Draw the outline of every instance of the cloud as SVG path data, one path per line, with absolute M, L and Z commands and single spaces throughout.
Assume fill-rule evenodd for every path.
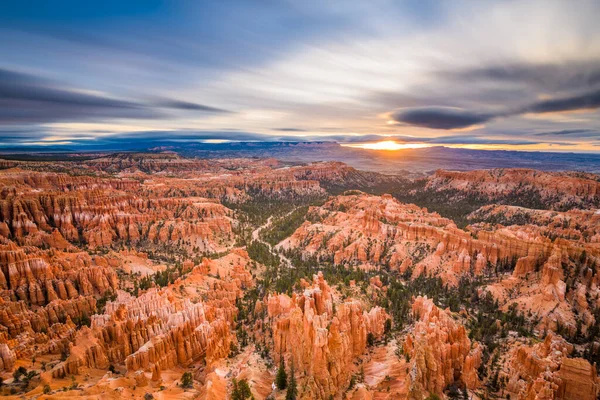
M 159 115 L 141 104 L 117 99 L 111 97 L 87 93 L 86 92 L 60 88 L 51 82 L 29 74 L 4 69 L 0 69 L 0 123 L 13 123 L 22 122 L 26 123 L 81 119 L 87 119 L 97 117 L 130 118 L 154 118 Z
M 46 81 L 34 76 L 9 70 L 0 69 L 0 100 L 7 103 L 14 102 L 26 102 L 42 104 L 49 104 L 72 107 L 118 108 L 120 109 L 127 108 L 131 109 L 136 108 L 141 108 L 139 104 L 96 95 L 53 87 L 50 82 Z
M 297 128 L 274 128 L 273 131 L 290 132 L 306 132 L 306 130 L 305 129 Z
M 456 129 L 465 128 L 484 123 L 495 117 L 493 114 L 477 113 L 457 108 L 449 107 L 416 107 L 414 108 L 404 108 L 393 112 L 391 116 L 394 121 L 410 125 L 436 129 Z
M 592 110 L 600 107 L 600 89 L 586 93 L 534 102 L 526 106 L 493 113 L 487 113 L 467 110 L 451 107 L 414 107 L 402 108 L 392 112 L 391 116 L 394 121 L 409 125 L 437 129 L 452 130 L 473 127 L 500 117 L 516 116 L 526 114 L 539 114 L 557 112 L 579 111 Z
M 600 136 L 600 131 L 592 129 L 564 129 L 566 130 L 552 131 L 534 133 L 535 136 L 560 136 L 575 135 L 579 137 L 591 137 Z
M 113 97 L 60 86 L 59 84 L 31 74 L 0 68 L 0 123 L 6 124 L 23 123 L 37 123 L 63 121 L 86 120 L 105 118 L 152 119 L 168 117 L 160 108 L 165 108 L 216 113 L 223 113 L 228 111 L 218 108 L 174 99 L 162 98 L 156 102 L 147 104 L 143 102 L 118 99 Z
M 273 134 L 256 140 L 300 139 L 333 140 L 311 132 L 329 133 L 354 142 L 361 137 L 343 134 L 375 132 L 433 136 L 428 130 L 409 126 L 457 131 L 486 125 L 485 136 L 519 134 L 541 140 L 559 138 L 535 133 L 554 130 L 598 127 L 598 115 L 585 114 L 576 124 L 555 128 L 556 118 L 572 117 L 545 113 L 578 102 L 554 100 L 579 96 L 600 87 L 600 30 L 597 20 L 600 3 L 592 0 L 574 7 L 566 2 L 535 0 L 516 2 L 450 2 L 441 6 L 434 1 L 347 1 L 342 5 L 313 0 L 257 3 L 238 0 L 216 2 L 135 2 L 125 7 L 112 1 L 100 10 L 82 6 L 48 6 L 45 1 L 35 0 L 35 7 L 13 2 L 0 29 L 1 67 L 46 74 L 67 85 L 16 72 L 9 80 L 18 89 L 0 97 L 0 125 L 56 122 L 121 125 L 124 132 L 150 130 L 165 132 L 187 128 L 219 131 L 225 140 L 227 128 Z M 383 126 L 377 116 L 395 109 L 398 124 Z M 108 133 L 100 128 L 89 132 L 99 137 Z M 563 135 L 577 141 L 587 133 Z M 521 113 L 535 113 L 537 118 L 520 118 Z M 551 104 L 540 96 L 554 96 Z M 372 140 L 383 140 L 387 137 L 372 136 Z
M 500 139 L 477 136 L 447 136 L 445 137 L 428 138 L 423 141 L 427 143 L 444 145 L 442 144 L 469 145 L 535 145 L 545 143 L 550 144 L 549 142 L 536 140 L 520 139 Z M 552 142 L 553 145 L 572 145 L 572 143 L 562 142 Z
M 228 113 L 231 111 L 227 110 L 191 102 L 172 99 L 163 98 L 153 103 L 160 107 L 170 108 L 175 109 L 189 111 L 195 111 L 217 113 Z
M 598 108 L 600 107 L 600 90 L 594 91 L 578 95 L 559 98 L 542 101 L 531 105 L 523 109 L 522 112 L 542 113 L 587 110 Z
M 480 82 L 508 84 L 524 84 L 532 88 L 547 91 L 574 90 L 587 89 L 600 83 L 600 60 L 576 61 L 565 60 L 559 63 L 540 63 L 509 61 L 503 64 L 492 64 L 458 70 L 445 70 L 437 73 L 440 77 L 469 83 Z

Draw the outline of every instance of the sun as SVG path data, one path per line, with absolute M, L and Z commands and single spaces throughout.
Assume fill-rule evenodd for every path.
M 387 150 L 392 151 L 406 149 L 413 149 L 420 148 L 429 147 L 429 145 L 424 143 L 399 143 L 395 141 L 391 140 L 386 140 L 388 141 L 383 141 L 371 143 L 342 144 L 342 146 L 356 148 L 376 150 Z

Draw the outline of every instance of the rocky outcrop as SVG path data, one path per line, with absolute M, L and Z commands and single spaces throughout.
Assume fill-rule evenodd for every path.
M 484 206 L 470 214 L 468 218 L 474 222 L 485 222 L 493 225 L 500 224 L 505 226 L 514 225 L 535 225 L 546 236 L 556 237 L 568 240 L 589 243 L 600 243 L 600 213 L 593 209 L 588 210 L 572 209 L 567 211 L 543 210 L 513 206 L 492 204 Z
M 414 300 L 412 308 L 413 315 L 417 321 L 411 334 L 407 336 L 404 346 L 404 350 L 410 357 L 409 376 L 410 382 L 409 397 L 413 399 L 424 399 L 428 393 L 441 395 L 448 385 L 455 383 L 459 383 L 472 390 L 479 386 L 479 379 L 476 371 L 481 362 L 481 348 L 478 343 L 472 343 L 468 337 L 465 327 L 454 319 L 447 311 L 439 309 L 428 297 L 419 297 Z
M 529 256 L 534 260 L 548 252 L 552 245 L 551 241 L 538 234 L 535 230 L 517 229 L 510 227 L 498 229 L 493 231 L 479 230 L 476 234 L 458 229 L 452 221 L 413 205 L 400 203 L 389 195 L 377 196 L 362 194 L 336 196 L 321 207 L 314 207 L 309 210 L 308 220 L 292 236 L 277 245 L 282 249 L 298 249 L 308 255 L 314 255 L 321 259 L 344 265 L 356 265 L 367 270 L 387 265 L 391 268 L 404 272 L 411 266 L 413 278 L 422 274 L 440 276 L 447 284 L 456 285 L 461 275 L 481 275 L 488 266 L 494 268 L 499 261 Z
M 10 371 L 13 367 L 16 360 L 16 356 L 14 352 L 9 347 L 6 343 L 0 343 L 0 371 L 5 370 Z
M 9 240 L 6 245 L 0 244 L 0 287 L 3 291 L 2 296 L 6 301 L 24 301 L 28 304 L 42 306 L 57 300 L 75 299 L 79 296 L 102 296 L 105 292 L 116 290 L 118 284 L 117 273 L 108 266 L 107 260 L 99 256 L 92 257 L 87 253 L 65 253 L 58 251 L 47 252 L 36 249 L 19 247 Z
M 104 191 L 96 189 L 88 191 L 81 190 L 75 193 L 51 192 L 40 193 L 33 191 L 25 195 L 14 195 L 0 201 L 0 220 L 4 221 L 4 228 L 0 229 L 5 235 L 21 244 L 41 245 L 58 233 L 67 240 L 73 243 L 83 242 L 92 248 L 109 245 L 117 241 L 138 241 L 144 239 L 149 241 L 162 243 L 171 242 L 187 244 L 191 248 L 213 251 L 222 248 L 221 242 L 230 240 L 232 235 L 232 224 L 229 210 L 220 204 L 201 198 L 145 198 L 137 194 L 131 194 L 121 191 Z
M 367 334 L 371 333 L 377 336 L 382 335 L 385 320 L 389 318 L 381 308 L 374 308 L 367 312 L 357 300 L 349 300 L 335 305 L 331 289 L 324 280 L 322 274 L 314 276 L 313 284 L 301 294 L 290 298 L 286 295 L 270 295 L 267 302 L 268 316 L 273 328 L 273 342 L 275 358 L 284 357 L 288 365 L 293 364 L 296 371 L 305 378 L 309 392 L 313 398 L 326 399 L 337 393 L 349 383 L 354 359 L 364 353 L 367 345 Z
M 530 313 L 540 319 L 539 330 L 557 330 L 559 326 L 566 327 L 574 333 L 579 319 L 584 330 L 595 322 L 591 312 L 597 305 L 595 300 L 600 293 L 600 248 L 594 243 L 582 239 L 584 233 L 571 239 L 548 236 L 544 227 L 531 224 L 510 226 L 479 224 L 464 230 L 459 229 L 449 220 L 414 205 L 400 203 L 388 195 L 376 196 L 354 193 L 333 197 L 322 206 L 310 208 L 306 221 L 288 238 L 278 244 L 277 248 L 284 250 L 297 249 L 306 257 L 313 257 L 317 260 L 367 270 L 389 268 L 414 278 L 423 275 L 439 277 L 450 286 L 458 285 L 462 277 L 469 278 L 494 275 L 499 280 L 486 288 L 500 303 L 505 310 L 515 302 L 522 313 Z M 584 224 L 580 228 L 590 239 L 597 228 Z
M 460 193 L 464 196 L 470 196 L 485 197 L 492 202 L 500 200 L 509 202 L 518 201 L 519 197 L 529 197 L 528 201 L 535 196 L 539 196 L 540 200 L 546 204 L 547 208 L 559 210 L 565 207 L 576 207 L 580 208 L 597 207 L 600 203 L 600 183 L 596 175 L 579 172 L 551 172 L 528 169 L 492 169 L 461 172 L 439 170 L 427 179 L 426 189 L 437 191 L 452 191 Z
M 596 399 L 600 389 L 600 381 L 595 367 L 585 360 L 580 358 L 568 358 L 574 347 L 559 336 L 549 333 L 544 341 L 533 346 L 523 345 L 513 348 L 509 353 L 503 374 L 508 381 L 507 390 L 519 399 L 572 399 L 591 400 Z
M 116 301 L 108 304 L 104 315 L 93 316 L 92 327 L 96 335 L 106 349 L 108 359 L 115 363 L 124 363 L 131 372 L 140 369 L 149 371 L 170 369 L 176 365 L 186 365 L 204 356 L 208 361 L 228 355 L 231 339 L 229 327 L 236 312 L 218 312 L 217 308 L 225 307 L 236 310 L 232 303 L 226 302 L 193 303 L 186 299 L 178 299 L 170 289 L 164 290 L 151 289 L 138 298 L 134 298 L 125 294 L 120 294 Z
M 52 376 L 58 378 L 63 378 L 68 375 L 73 375 L 78 374 L 81 367 L 85 367 L 103 369 L 108 369 L 109 363 L 105 350 L 101 342 L 97 339 L 89 328 L 85 327 L 77 333 L 74 341 L 69 344 L 69 355 L 66 361 L 57 365 L 52 371 Z
M 238 249 L 214 261 L 206 259 L 201 263 L 209 265 L 206 272 L 198 265 L 185 279 L 181 279 L 164 289 L 152 288 L 137 297 L 119 291 L 116 300 L 106 304 L 103 314 L 91 316 L 91 329 L 79 331 L 75 340 L 77 345 L 71 349 L 71 356 L 54 371 L 56 376 L 74 371 L 82 366 L 101 368 L 105 360 L 113 364 L 124 364 L 131 375 L 143 370 L 153 375 L 153 380 L 159 380 L 161 372 L 177 366 L 187 366 L 196 361 L 203 359 L 207 365 L 228 355 L 232 344 L 236 340 L 231 330 L 237 314 L 236 300 L 243 295 L 243 288 L 254 286 L 252 277 L 246 268 L 249 263 L 248 255 L 244 250 Z M 186 291 L 182 292 L 181 288 L 196 294 L 201 293 L 204 300 L 191 301 Z M 212 267 L 222 272 L 218 279 L 208 275 Z M 96 352 L 96 344 L 102 349 Z

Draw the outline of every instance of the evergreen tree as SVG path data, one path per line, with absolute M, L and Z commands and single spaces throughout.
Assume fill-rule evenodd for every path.
M 279 390 L 282 390 L 286 389 L 287 385 L 287 379 L 288 379 L 283 358 L 283 356 L 280 361 L 280 365 L 276 376 L 276 385 Z
M 233 377 L 232 382 L 233 387 L 232 389 L 231 400 L 242 400 L 241 394 L 239 389 L 238 386 L 237 379 Z
M 289 381 L 285 400 L 295 400 L 297 399 L 298 391 L 296 383 L 293 364 L 292 364 Z
M 242 399 L 244 400 L 252 397 L 252 395 L 250 387 L 246 379 L 241 379 L 238 383 L 238 389 Z
M 184 372 L 181 378 L 181 386 L 184 388 L 192 388 L 193 386 L 193 377 L 191 373 L 192 372 Z
M 462 391 L 463 399 L 464 400 L 469 400 L 469 397 L 468 392 L 466 387 L 463 387 Z
M 236 378 L 233 378 L 232 381 L 233 388 L 231 398 L 233 400 L 244 400 L 253 398 L 250 387 L 246 379 L 242 379 L 238 382 Z
M 386 319 L 384 326 L 384 334 L 388 335 L 391 332 L 392 328 L 392 322 L 390 318 Z
M 367 343 L 368 347 L 372 347 L 374 345 L 375 341 L 375 337 L 373 333 L 369 332 L 367 335 Z

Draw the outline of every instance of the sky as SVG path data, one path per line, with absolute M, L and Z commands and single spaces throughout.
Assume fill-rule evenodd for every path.
M 143 141 L 147 138 L 165 138 L 178 141 L 334 141 L 351 146 L 392 149 L 441 145 L 466 148 L 600 152 L 600 1 L 545 1 L 316 0 L 94 1 L 71 1 L 23 0 L 0 4 L 0 147 L 100 145 L 114 138 Z

